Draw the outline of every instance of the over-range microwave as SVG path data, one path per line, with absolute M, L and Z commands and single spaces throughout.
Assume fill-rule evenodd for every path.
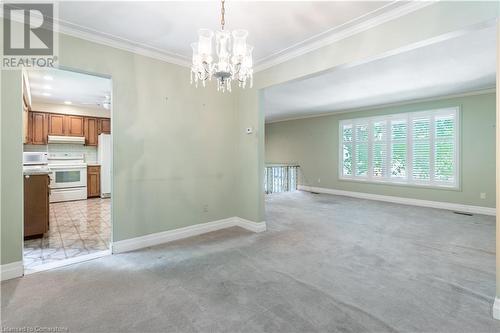
M 44 152 L 24 152 L 23 155 L 23 165 L 44 165 L 48 164 L 48 153 Z

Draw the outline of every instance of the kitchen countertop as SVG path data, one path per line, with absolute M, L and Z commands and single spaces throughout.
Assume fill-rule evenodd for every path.
M 32 175 L 48 175 L 51 173 L 48 167 L 46 166 L 42 166 L 35 165 L 31 166 L 23 166 L 23 175 L 27 176 Z
M 50 173 L 49 171 L 43 170 L 25 170 L 24 172 L 23 170 L 23 175 L 27 176 L 36 175 L 49 175 Z

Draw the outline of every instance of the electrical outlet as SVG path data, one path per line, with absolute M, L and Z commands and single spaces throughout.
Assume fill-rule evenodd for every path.
M 480 194 L 480 199 L 486 199 L 486 193 L 482 192 Z
M 318 183 L 322 182 L 321 181 L 320 177 L 319 179 L 318 177 Z
M 207 213 L 208 211 L 208 204 L 205 204 L 203 207 L 203 212 Z

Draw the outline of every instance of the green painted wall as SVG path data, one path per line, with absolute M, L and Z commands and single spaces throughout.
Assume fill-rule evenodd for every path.
M 486 94 L 410 104 L 310 118 L 266 124 L 265 150 L 266 163 L 298 163 L 301 168 L 301 184 L 306 185 L 334 189 L 438 201 L 489 207 L 495 207 L 495 93 Z M 453 190 L 422 188 L 410 186 L 371 184 L 342 180 L 338 178 L 339 134 L 339 121 L 345 119 L 433 109 L 458 105 L 461 109 L 461 190 Z M 480 192 L 486 193 L 486 199 L 480 199 Z
M 21 167 L 23 143 L 21 134 L 16 132 L 16 129 L 22 129 L 22 103 L 22 84 L 20 72 L 16 71 L 1 71 L 1 98 L 0 123 L 1 127 L 0 131 L 1 159 L 0 195 L 1 201 L 1 263 L 3 264 L 20 260 L 21 254 L 19 250 L 21 245 L 21 241 L 23 208 L 22 202 L 23 196 L 22 169 Z
M 113 85 L 113 101 L 112 128 L 114 144 L 113 157 L 113 241 L 117 241 L 204 222 L 242 215 L 251 217 L 259 215 L 257 204 L 238 205 L 242 196 L 238 191 L 244 188 L 245 179 L 236 181 L 236 172 L 240 167 L 240 156 L 248 156 L 247 149 L 256 150 L 257 134 L 243 136 L 247 121 L 236 114 L 236 94 L 219 94 L 213 85 L 197 89 L 189 83 L 189 69 L 65 35 L 60 35 L 59 57 L 61 65 L 73 69 L 112 76 Z M 22 134 L 21 71 L 2 71 L 1 108 L 1 264 L 22 260 Z M 209 212 L 203 211 L 206 205 Z

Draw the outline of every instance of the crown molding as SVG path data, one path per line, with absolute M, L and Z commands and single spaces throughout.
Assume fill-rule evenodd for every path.
M 141 43 L 129 40 L 110 34 L 106 34 L 61 20 L 57 20 L 59 27 L 59 33 L 64 34 L 111 47 L 159 60 L 185 67 L 190 67 L 191 63 L 188 58 L 178 54 L 169 52 Z
M 437 1 L 413 1 L 403 5 L 392 9 L 362 21 L 356 24 L 352 23 L 370 15 L 388 6 L 383 7 L 371 13 L 366 14 L 331 30 L 319 34 L 293 46 L 269 56 L 262 60 L 258 61 L 254 68 L 254 72 L 258 72 L 269 68 L 287 61 L 313 51 L 329 45 L 341 40 L 370 29 L 380 25 L 436 3 Z M 388 5 L 389 6 L 399 2 L 395 1 Z M 351 22 L 352 26 L 343 27 Z
M 264 124 L 269 124 L 304 119 L 322 117 L 364 111 L 383 108 L 402 106 L 411 104 L 429 102 L 448 99 L 473 96 L 489 94 L 496 93 L 496 87 L 489 88 L 471 91 L 462 93 L 454 94 L 449 94 L 426 98 L 415 99 L 399 102 L 389 103 L 369 106 L 365 107 L 349 109 L 338 111 L 331 111 L 299 116 L 280 119 L 266 120 Z
M 436 3 L 438 1 L 412 1 L 405 4 L 395 7 L 396 4 L 400 4 L 402 0 L 396 0 L 387 5 L 365 14 L 343 24 L 332 28 L 257 61 L 254 70 L 255 73 L 287 61 L 354 35 L 403 16 Z M 189 68 L 191 64 L 190 58 L 171 52 L 166 51 L 146 44 L 105 33 L 78 25 L 59 19 L 53 19 L 58 27 L 58 32 L 67 35 L 137 54 Z M 23 22 L 22 18 L 13 16 L 12 19 L 16 21 Z M 389 8 L 388 10 L 381 13 L 379 12 Z M 3 18 L 3 10 L 0 14 Z
M 59 19 L 54 18 L 55 30 L 58 34 L 63 34 L 79 38 L 88 41 L 144 56 L 162 61 L 189 68 L 191 65 L 190 59 L 178 54 L 165 51 L 148 45 L 109 34 L 104 33 Z M 24 19 L 23 15 L 12 13 L 11 18 L 12 20 L 20 23 L 24 23 Z M 0 12 L 0 17 L 4 17 L 3 8 Z M 37 13 L 34 15 L 40 17 Z

